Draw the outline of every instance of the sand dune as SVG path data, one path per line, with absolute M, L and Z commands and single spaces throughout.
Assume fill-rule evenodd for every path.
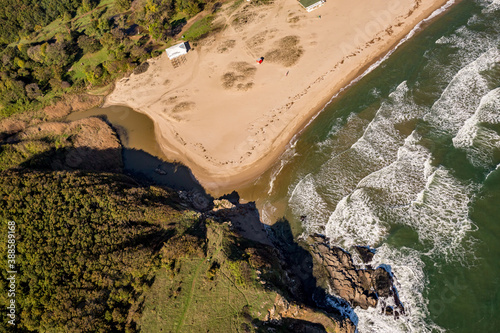
M 120 104 L 129 106 L 150 116 L 154 122 L 158 142 L 167 157 L 180 161 L 189 166 L 200 182 L 211 192 L 220 193 L 254 179 L 267 169 L 283 151 L 290 140 L 325 104 L 339 90 L 390 49 L 418 23 L 444 4 L 447 0 L 363 0 L 357 1 L 331 0 L 315 11 L 307 13 L 296 0 L 278 0 L 269 5 L 257 5 L 245 1 L 236 11 L 228 4 L 220 11 L 215 23 L 225 26 L 223 30 L 197 44 L 186 56 L 186 62 L 177 68 L 173 67 L 166 54 L 151 60 L 148 72 L 122 79 L 107 99 L 106 105 Z M 255 62 L 262 56 L 266 58 L 262 64 Z

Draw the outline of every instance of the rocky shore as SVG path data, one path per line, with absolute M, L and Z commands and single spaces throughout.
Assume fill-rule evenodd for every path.
M 379 302 L 383 305 L 382 311 L 387 315 L 392 315 L 396 318 L 405 313 L 405 309 L 399 298 L 392 273 L 387 270 L 383 267 L 373 269 L 370 265 L 366 268 L 360 268 L 354 265 L 351 254 L 339 247 L 329 245 L 329 240 L 324 236 L 316 234 L 309 237 L 310 251 L 314 259 L 320 266 L 328 278 L 329 285 L 336 295 L 347 301 L 354 308 L 359 306 L 363 309 L 370 307 L 376 307 Z M 360 255 L 365 264 L 369 264 L 374 254 L 369 248 L 358 246 L 356 249 Z

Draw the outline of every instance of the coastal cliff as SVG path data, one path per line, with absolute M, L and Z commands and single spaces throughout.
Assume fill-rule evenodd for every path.
M 161 187 L 143 178 L 123 174 L 122 146 L 117 135 L 104 119 L 93 117 L 71 122 L 42 122 L 13 126 L 12 119 L 1 121 L 3 139 L 0 154 L 2 201 L 1 218 L 17 222 L 24 235 L 21 256 L 37 256 L 42 263 L 55 256 L 57 269 L 49 274 L 41 269 L 35 278 L 29 274 L 20 276 L 23 292 L 20 297 L 20 304 L 32 303 L 37 280 L 48 279 L 70 293 L 68 308 L 78 308 L 76 299 L 83 301 L 83 331 L 114 326 L 119 330 L 153 332 L 163 329 L 182 331 L 183 327 L 197 327 L 222 331 L 240 330 L 246 332 L 275 330 L 301 332 L 354 332 L 355 327 L 351 320 L 325 301 L 329 293 L 317 282 L 326 278 L 335 295 L 347 301 L 353 307 L 374 307 L 379 302 L 387 303 L 383 311 L 396 317 L 404 314 L 404 308 L 398 298 L 391 274 L 382 268 L 356 268 L 349 253 L 339 248 L 330 246 L 328 240 L 319 235 L 313 235 L 305 242 L 296 243 L 287 220 L 282 219 L 270 226 L 261 223 L 259 213 L 254 203 L 240 203 L 237 192 L 214 199 L 200 187 L 178 190 Z M 71 329 L 78 323 L 68 318 L 57 323 L 44 317 L 33 317 L 33 313 L 51 311 L 57 313 L 64 310 L 53 303 L 62 295 L 55 291 L 45 302 L 36 302 L 36 311 L 24 304 L 19 310 L 22 326 L 33 330 L 42 324 L 52 328 Z M 125 269 L 130 272 L 113 277 L 91 270 L 87 274 L 97 274 L 97 280 L 89 280 L 83 275 L 70 273 L 63 267 L 81 264 L 55 254 L 69 251 L 80 254 L 88 266 L 93 262 L 109 270 Z M 36 244 L 49 244 L 55 234 L 72 230 L 81 222 L 92 239 L 84 253 L 79 241 L 87 238 L 71 232 L 67 243 L 33 252 Z M 101 221 L 113 226 L 127 238 L 129 227 L 136 228 L 137 238 L 123 241 L 131 244 L 124 247 L 114 243 L 99 225 Z M 128 305 L 119 305 L 120 313 L 102 319 L 99 314 L 111 313 L 116 303 L 113 295 L 128 290 Z M 99 248 L 114 247 L 113 256 L 130 256 L 127 262 L 107 262 Z M 80 289 L 81 282 L 109 296 L 95 300 Z M 44 237 L 31 231 L 37 222 L 42 230 L 54 230 Z M 32 263 L 22 260 L 20 264 L 24 272 L 36 270 Z M 135 275 L 139 275 L 120 287 L 114 284 L 115 279 L 130 279 L 127 274 Z M 231 317 L 229 321 L 210 319 L 221 314 Z M 139 269 L 141 257 L 148 262 L 146 271 Z M 371 251 L 365 251 L 362 256 L 369 262 Z M 89 311 L 96 301 L 101 310 Z M 81 212 L 76 219 L 70 217 L 74 210 Z M 95 210 L 107 201 L 106 209 Z M 201 307 L 206 315 L 197 316 Z M 70 244 L 78 246 L 70 251 Z M 59 279 L 67 275 L 67 281 Z M 27 206 L 26 197 L 31 198 Z
M 0 217 L 6 221 L 14 221 L 19 238 L 17 242 L 18 264 L 16 310 L 16 329 L 39 330 L 43 327 L 57 330 L 90 332 L 101 331 L 150 332 L 188 329 L 191 325 L 216 331 L 267 331 L 271 329 L 302 332 L 354 332 L 354 326 L 349 320 L 313 304 L 306 295 L 306 286 L 293 271 L 284 255 L 270 241 L 253 204 L 240 204 L 236 194 L 215 200 L 199 190 L 179 191 L 144 183 L 122 173 L 123 167 L 121 144 L 111 127 L 101 118 L 89 118 L 73 122 L 42 122 L 21 127 L 9 127 L 2 132 L 0 184 Z M 51 288 L 41 287 L 41 281 L 47 281 Z M 205 315 L 200 316 L 199 308 L 204 308 Z M 7 249 L 3 244 L 1 250 L 5 254 Z M 221 316 L 228 319 L 214 319 Z

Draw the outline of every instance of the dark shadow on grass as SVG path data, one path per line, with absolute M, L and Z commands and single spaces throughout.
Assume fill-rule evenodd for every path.
M 106 149 L 100 150 L 87 147 L 68 147 L 64 148 L 52 148 L 46 151 L 32 156 L 18 166 L 22 168 L 42 171 L 78 171 L 123 173 L 131 177 L 141 185 L 157 185 L 166 187 L 174 190 L 191 191 L 197 191 L 209 198 L 204 189 L 196 179 L 189 168 L 179 163 L 166 162 L 141 150 L 122 148 L 124 149 Z
M 258 327 L 257 332 L 266 332 L 287 333 L 291 332 L 302 333 L 326 333 L 328 332 L 322 324 L 293 318 L 284 318 L 278 322 L 271 322 L 271 321 L 263 323 L 261 326 L 257 325 Z
M 182 18 L 174 21 L 171 24 L 171 29 L 170 34 L 171 36 L 175 36 L 181 32 L 183 28 L 187 23 L 187 22 L 186 18 Z

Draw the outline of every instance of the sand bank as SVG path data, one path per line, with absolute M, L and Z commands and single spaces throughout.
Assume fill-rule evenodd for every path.
M 158 142 L 165 155 L 190 167 L 196 177 L 210 192 L 218 194 L 239 186 L 258 177 L 277 159 L 291 139 L 341 89 L 392 48 L 420 22 L 446 3 L 446 0 L 362 0 L 358 1 L 330 0 L 322 7 L 310 13 L 306 12 L 296 0 L 278 0 L 270 5 L 256 5 L 246 1 L 234 10 L 227 4 L 220 10 L 214 23 L 224 29 L 199 43 L 185 57 L 185 62 L 175 69 L 165 54 L 150 61 L 150 66 L 147 72 L 120 80 L 106 101 L 106 105 L 124 104 L 146 114 L 153 119 Z M 266 58 L 261 65 L 256 62 L 262 56 Z

